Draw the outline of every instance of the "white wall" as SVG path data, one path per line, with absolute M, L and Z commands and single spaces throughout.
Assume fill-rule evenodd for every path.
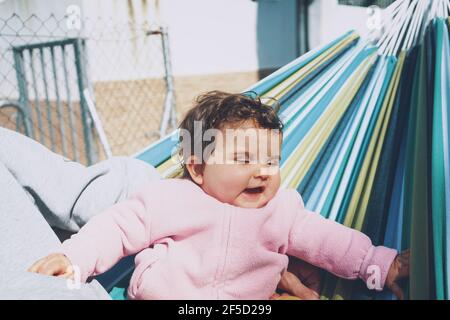
M 29 16 L 33 14 L 42 17 L 46 17 L 53 13 L 58 16 L 63 16 L 65 12 L 67 6 L 71 4 L 80 4 L 80 0 L 0 0 L 0 17 L 3 18 L 10 16 L 14 13 L 20 14 L 22 16 Z
M 173 70 L 175 75 L 205 74 L 212 73 L 227 73 L 239 71 L 249 71 L 280 66 L 295 58 L 295 0 L 262 0 L 258 1 L 242 0 L 167 0 L 161 2 L 161 20 L 169 26 Z M 263 39 L 268 43 L 260 43 Z
M 367 24 L 368 15 L 367 8 L 352 6 L 339 5 L 337 0 L 314 0 L 309 9 L 310 17 L 309 23 L 310 33 L 310 47 L 313 48 L 328 43 L 350 30 L 355 30 L 360 36 L 365 37 L 368 35 L 369 31 Z
M 168 0 L 161 3 L 161 18 L 169 28 L 173 70 L 175 75 L 183 75 L 217 73 L 225 73 L 239 71 L 256 70 L 258 66 L 256 40 L 257 4 L 251 1 L 233 0 L 224 1 L 218 0 L 192 0 L 188 1 L 178 0 Z
M 164 24 L 169 30 L 172 67 L 175 76 L 240 72 L 281 66 L 296 58 L 296 19 L 295 0 L 261 0 L 257 1 L 245 0 L 4 0 L 0 5 L 0 18 L 5 19 L 15 13 L 24 18 L 33 14 L 44 18 L 53 13 L 58 17 L 63 17 L 69 4 L 77 4 L 81 8 L 83 17 L 94 23 L 100 18 L 97 29 L 106 21 L 113 21 L 122 26 L 120 30 L 121 37 L 133 38 L 133 41 L 120 42 L 120 50 L 117 49 L 117 41 L 107 38 L 112 37 L 118 32 L 105 30 L 102 35 L 106 40 L 97 40 L 88 47 L 92 81 L 138 79 L 161 76 L 163 72 L 162 58 L 157 51 L 159 42 L 159 37 L 144 37 L 135 30 L 140 30 L 144 21 L 148 26 Z M 310 47 L 312 48 L 330 41 L 351 29 L 356 29 L 363 37 L 368 31 L 366 26 L 367 16 L 365 8 L 338 5 L 338 0 L 315 0 L 310 8 Z M 20 30 L 18 21 L 9 21 L 14 29 Z M 5 66 L 0 63 L 0 74 L 5 74 Z M 5 92 L 5 84 L 0 84 L 0 93 Z M 31 29 L 39 27 L 38 23 L 29 25 Z M 40 34 L 45 33 L 47 29 L 41 29 Z
M 247 71 L 280 66 L 295 58 L 295 27 L 295 0 L 158 0 L 6 0 L 0 4 L 0 17 L 5 18 L 15 13 L 24 18 L 34 14 L 40 17 L 48 17 L 52 12 L 58 17 L 64 16 L 68 4 L 78 4 L 81 8 L 83 17 L 92 22 L 101 17 L 102 22 L 110 18 L 119 22 L 133 21 L 138 28 L 146 20 L 152 25 L 163 24 L 169 27 L 170 43 L 174 75 L 188 75 Z M 138 73 L 146 68 L 145 60 L 147 56 L 140 54 L 151 50 L 152 39 L 145 42 L 139 39 L 132 43 L 124 43 L 126 50 L 121 47 L 121 52 L 127 51 L 130 62 L 139 67 Z M 95 68 L 104 70 L 111 57 L 107 56 L 102 59 L 102 53 L 94 50 L 104 50 L 114 56 L 114 43 L 105 41 L 89 54 L 95 59 Z M 125 71 L 118 70 L 111 78 L 119 78 Z M 135 36 L 132 30 L 120 30 L 131 37 Z M 95 71 L 101 81 L 107 75 Z M 112 67 L 118 69 L 122 68 L 118 63 Z M 143 74 L 136 78 L 147 76 Z M 127 69 L 127 64 L 122 66 Z M 41 29 L 41 33 L 47 30 Z

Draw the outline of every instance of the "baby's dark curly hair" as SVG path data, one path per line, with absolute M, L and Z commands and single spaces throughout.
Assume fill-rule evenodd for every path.
M 279 104 L 275 102 L 275 108 L 262 102 L 260 98 L 253 92 L 248 92 L 240 94 L 235 94 L 218 91 L 211 91 L 197 97 L 194 107 L 188 111 L 185 117 L 179 125 L 179 129 L 184 129 L 183 131 L 189 134 L 191 138 L 184 142 L 180 133 L 179 150 L 179 154 L 182 158 L 183 174 L 182 178 L 190 179 L 190 175 L 184 164 L 189 156 L 193 155 L 197 150 L 202 152 L 211 142 L 204 141 L 200 135 L 210 129 L 223 129 L 226 127 L 237 127 L 246 121 L 253 120 L 257 128 L 266 129 L 278 129 L 281 133 L 283 128 L 283 124 L 277 114 L 279 108 Z M 200 132 L 195 132 L 194 125 L 195 121 L 200 121 L 202 127 Z

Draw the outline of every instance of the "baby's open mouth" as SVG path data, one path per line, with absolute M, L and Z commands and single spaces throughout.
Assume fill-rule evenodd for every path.
M 258 194 L 263 192 L 264 191 L 264 187 L 256 187 L 254 188 L 248 188 L 244 190 L 245 193 L 252 194 Z

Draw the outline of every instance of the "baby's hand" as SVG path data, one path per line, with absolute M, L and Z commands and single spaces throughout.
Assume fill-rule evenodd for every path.
M 73 279 L 73 268 L 71 263 L 69 259 L 63 254 L 59 253 L 54 253 L 56 254 L 51 254 L 39 260 L 32 265 L 28 270 L 29 272 L 33 272 L 45 275 L 62 277 L 69 278 Z
M 410 250 L 408 249 L 397 256 L 391 265 L 386 279 L 386 286 L 396 295 L 398 299 L 402 300 L 404 299 L 404 295 L 403 291 L 398 284 L 398 281 L 409 276 L 409 270 Z
M 286 292 L 282 295 L 274 294 L 271 298 L 279 298 L 290 299 L 294 296 L 301 299 L 310 300 L 317 300 L 320 296 L 319 294 L 321 286 L 321 276 L 319 268 L 318 268 L 299 259 L 294 257 L 289 257 L 288 271 L 284 272 L 277 288 Z

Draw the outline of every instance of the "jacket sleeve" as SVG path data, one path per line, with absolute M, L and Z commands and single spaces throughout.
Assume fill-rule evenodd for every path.
M 310 211 L 305 208 L 302 198 L 297 191 L 293 190 L 291 199 L 295 214 L 295 218 L 289 234 L 289 241 L 287 253 L 328 271 L 340 277 L 348 279 L 361 279 L 367 284 L 370 277 L 371 289 L 382 290 L 390 267 L 397 254 L 396 250 L 381 246 L 374 246 L 369 238 L 364 234 L 358 231 L 344 226 L 334 221 L 326 219 L 319 214 Z M 379 277 L 378 281 L 372 277 Z
M 123 257 L 136 253 L 150 246 L 151 241 L 150 236 L 152 221 L 151 213 L 149 211 L 149 203 L 151 203 L 152 192 L 155 188 L 148 186 L 128 199 L 114 205 L 95 216 L 87 223 L 82 227 L 80 231 L 62 244 L 62 253 L 68 257 L 74 267 L 78 269 L 81 275 L 81 281 L 85 282 L 88 277 L 102 273 L 109 269 Z M 158 197 L 155 193 L 153 198 Z

